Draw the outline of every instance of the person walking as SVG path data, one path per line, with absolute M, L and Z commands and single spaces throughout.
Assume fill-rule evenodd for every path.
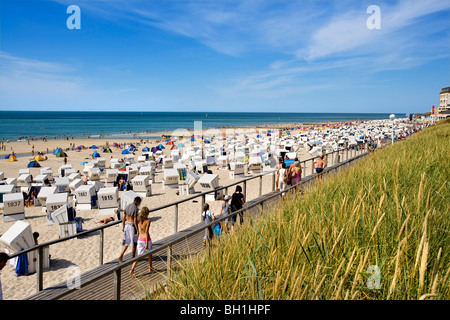
M 280 157 L 276 166 L 277 172 L 275 187 L 274 193 L 277 192 L 277 191 L 279 187 L 280 175 L 280 171 L 284 162 L 282 158 Z
M 223 199 L 224 201 L 222 205 L 221 211 L 219 217 L 231 215 L 231 210 L 230 197 L 229 195 L 225 195 Z M 224 220 L 224 230 L 227 231 L 228 231 L 230 226 L 233 227 L 233 224 L 231 224 L 231 217 Z
M 300 163 L 298 160 L 293 163 L 292 168 L 290 175 L 291 179 L 291 185 L 295 185 L 299 183 L 301 179 L 301 175 L 302 171 L 300 164 Z
M 139 222 L 138 223 L 138 229 L 137 254 L 138 256 L 142 255 L 146 250 L 150 250 L 152 247 L 152 243 L 149 231 L 150 226 L 151 222 L 148 218 L 149 214 L 149 209 L 145 205 L 140 211 L 138 218 Z M 152 265 L 152 255 L 149 255 L 148 259 L 149 267 L 149 273 L 156 270 Z M 130 276 L 134 278 L 134 271 L 138 261 L 133 263 L 130 272 Z
M 133 203 L 129 204 L 125 209 L 123 218 L 122 219 L 122 230 L 124 233 L 122 245 L 123 246 L 122 251 L 119 257 L 119 263 L 122 263 L 124 254 L 130 245 L 132 246 L 132 257 L 135 257 L 136 252 L 137 240 L 137 236 L 138 224 L 137 219 L 139 211 L 139 206 L 141 203 L 141 197 L 135 197 Z
M 243 194 L 242 193 L 242 187 L 239 185 L 237 185 L 235 191 L 232 196 L 231 199 L 231 211 L 234 212 L 238 211 L 238 210 L 242 209 L 245 202 L 245 198 Z M 240 218 L 240 222 L 242 225 L 243 221 L 243 212 L 239 213 Z M 234 215 L 234 221 L 232 218 L 232 222 L 235 223 L 236 219 L 236 215 Z
M 282 167 L 279 171 L 279 190 L 283 192 L 287 187 L 288 178 L 288 174 L 286 169 L 286 165 L 283 161 L 282 166 Z M 281 195 L 283 199 L 285 195 L 285 193 L 284 192 Z
M 319 177 L 319 181 L 322 181 L 322 173 L 325 168 L 327 165 L 325 161 L 323 160 L 324 156 L 322 155 L 315 161 L 314 162 L 314 166 L 316 173 Z
M 202 217 L 205 222 L 206 226 L 207 225 L 214 221 L 215 219 L 214 213 L 211 211 L 208 203 L 205 203 L 203 207 Z M 205 230 L 205 235 L 203 239 L 203 245 L 206 246 L 207 240 L 210 245 L 213 237 L 213 233 L 212 226 L 208 226 Z

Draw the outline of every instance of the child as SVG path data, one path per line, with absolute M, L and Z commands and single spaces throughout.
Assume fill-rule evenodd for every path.
M 205 203 L 203 207 L 203 209 L 202 216 L 205 222 L 205 224 L 208 224 L 214 221 L 215 219 L 214 214 L 213 212 L 209 210 L 209 204 L 207 203 Z M 204 247 L 206 244 L 207 238 L 209 242 L 212 240 L 213 236 L 213 231 L 211 226 L 210 226 L 205 229 L 205 235 L 203 239 L 203 243 Z
M 137 255 L 143 255 L 144 251 L 148 250 L 152 248 L 152 244 L 151 239 L 149 232 L 150 224 L 150 220 L 148 219 L 149 211 L 148 207 L 143 207 L 140 211 L 138 218 L 139 222 L 138 223 L 138 232 L 137 251 Z M 148 259 L 149 267 L 149 273 L 157 269 L 152 267 L 152 255 L 149 255 Z M 138 262 L 134 262 L 130 271 L 130 277 L 134 277 L 133 273 L 135 268 Z

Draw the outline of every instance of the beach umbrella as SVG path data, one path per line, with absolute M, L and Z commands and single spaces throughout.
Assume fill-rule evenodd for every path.
M 126 149 L 122 151 L 121 154 L 129 154 L 130 153 L 128 149 Z
M 152 147 L 151 152 L 153 153 L 155 153 L 159 150 L 155 147 Z
M 37 163 L 39 162 L 34 160 L 30 162 L 27 166 L 28 168 L 37 167 L 41 167 L 39 163 Z
M 174 145 L 173 141 L 169 141 L 165 144 L 168 145 Z

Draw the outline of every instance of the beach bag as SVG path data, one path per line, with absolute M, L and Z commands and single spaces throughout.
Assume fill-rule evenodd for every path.
M 218 223 L 214 225 L 213 230 L 214 234 L 218 237 L 220 237 L 222 234 L 222 230 L 220 224 L 221 223 Z

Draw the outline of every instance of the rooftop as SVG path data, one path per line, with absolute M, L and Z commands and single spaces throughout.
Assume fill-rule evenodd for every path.
M 447 88 L 442 88 L 440 93 L 442 94 L 445 93 L 450 93 L 450 87 L 445 87 Z

